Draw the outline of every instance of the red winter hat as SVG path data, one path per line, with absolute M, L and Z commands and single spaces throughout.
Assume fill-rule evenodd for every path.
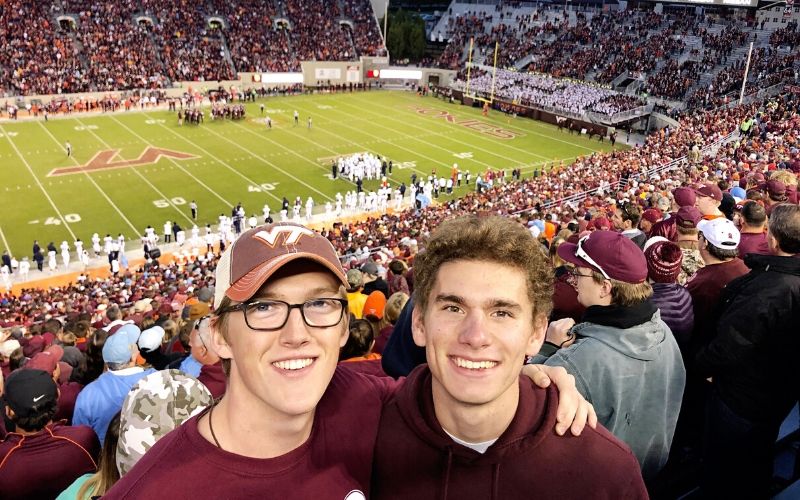
M 565 261 L 581 267 L 591 268 L 603 274 L 606 278 L 633 284 L 643 283 L 646 279 L 648 274 L 646 259 L 641 249 L 630 239 L 615 231 L 596 231 L 578 240 L 578 244 L 562 243 L 557 250 L 558 255 Z
M 648 278 L 657 283 L 675 283 L 681 270 L 682 260 L 683 255 L 681 249 L 674 243 L 667 241 L 660 241 L 647 248 L 644 253 L 647 261 Z

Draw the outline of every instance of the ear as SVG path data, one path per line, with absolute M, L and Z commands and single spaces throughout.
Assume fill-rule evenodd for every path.
M 534 321 L 531 334 L 528 343 L 526 350 L 526 356 L 534 356 L 538 354 L 544 342 L 548 324 L 547 317 L 541 313 Z
M 9 420 L 13 420 L 13 418 L 15 415 L 15 414 L 12 409 L 8 406 L 6 404 L 5 409 L 6 416 Z
M 211 341 L 214 351 L 218 354 L 220 358 L 227 359 L 233 359 L 232 351 L 229 344 L 225 339 L 218 327 L 218 317 L 214 316 L 208 325 L 211 330 L 212 336 Z
M 412 312 L 412 334 L 414 342 L 418 347 L 426 347 L 426 334 L 424 322 L 424 311 L 416 303 Z

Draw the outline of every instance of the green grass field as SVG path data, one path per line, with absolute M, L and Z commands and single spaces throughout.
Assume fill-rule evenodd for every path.
M 494 110 L 484 119 L 479 110 L 405 92 L 383 92 L 268 98 L 263 101 L 274 123 L 269 132 L 259 114 L 259 103 L 248 103 L 247 118 L 241 121 L 211 121 L 206 112 L 206 124 L 178 126 L 175 114 L 160 110 L 82 116 L 60 119 L 0 123 L 0 245 L 19 258 L 30 254 L 34 238 L 44 246 L 50 241 L 83 239 L 88 248 L 92 233 L 122 234 L 136 242 L 148 223 L 160 234 L 165 220 L 177 221 L 185 230 L 191 227 L 189 203 L 193 198 L 199 206 L 198 225 L 215 222 L 217 216 L 241 201 L 248 213 L 259 213 L 266 202 L 275 213 L 283 196 L 291 199 L 312 197 L 320 208 L 337 193 L 355 189 L 349 181 L 329 179 L 331 158 L 366 150 L 390 158 L 396 166 L 390 179 L 393 183 L 408 182 L 413 171 L 425 177 L 434 169 L 445 176 L 454 162 L 474 176 L 488 169 L 523 167 L 523 176 L 546 162 L 562 159 L 566 162 L 598 150 L 610 150 L 610 144 L 558 131 L 555 127 L 526 119 L 510 119 Z M 139 159 L 149 146 L 192 155 L 191 160 L 162 157 L 152 164 L 146 154 L 138 166 L 125 166 L 123 162 Z M 56 169 L 85 166 L 94 158 L 95 163 L 117 167 L 49 176 Z M 72 159 L 66 156 L 64 146 L 67 140 L 73 145 Z M 300 126 L 293 126 L 292 111 L 300 112 Z M 306 128 L 307 116 L 313 116 L 312 130 Z M 115 157 L 103 151 L 119 150 Z M 365 183 L 367 190 L 378 185 Z M 515 136 L 504 140 L 495 136 Z

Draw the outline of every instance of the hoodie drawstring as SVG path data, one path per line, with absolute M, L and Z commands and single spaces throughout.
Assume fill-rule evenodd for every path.
M 441 499 L 446 500 L 448 495 L 449 478 L 451 469 L 453 454 L 452 447 L 448 446 L 447 449 L 448 454 L 447 457 L 447 461 L 444 474 L 442 478 L 443 482 L 441 490 L 442 490 L 442 495 Z
M 498 497 L 499 482 L 500 468 L 500 463 L 495 463 L 493 468 L 492 483 L 492 492 L 491 499 L 496 500 Z

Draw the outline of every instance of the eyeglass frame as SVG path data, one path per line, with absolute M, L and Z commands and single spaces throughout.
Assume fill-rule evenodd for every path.
M 285 327 L 293 309 L 299 309 L 301 316 L 305 325 L 312 328 L 330 328 L 341 323 L 348 305 L 348 300 L 336 297 L 322 297 L 309 299 L 301 303 L 297 303 L 291 304 L 282 300 L 272 299 L 268 299 L 269 301 L 284 304 L 288 307 L 286 316 L 283 322 L 279 327 L 271 328 L 255 328 L 250 325 L 247 316 L 247 309 L 251 306 L 258 304 L 265 303 L 265 300 L 259 300 L 241 303 L 222 310 L 217 313 L 217 316 L 230 312 L 242 311 L 247 327 L 255 331 L 278 331 Z M 322 326 L 309 324 L 302 306 L 308 303 L 317 300 L 332 300 L 341 303 L 340 317 L 336 322 L 329 325 Z
M 609 276 L 598 263 L 591 258 L 582 247 L 584 241 L 588 240 L 589 236 L 588 235 L 579 239 L 577 245 L 575 255 L 585 261 L 589 264 L 594 267 L 603 275 L 605 279 L 610 280 L 612 279 Z
M 579 273 L 577 268 L 576 267 L 572 267 L 572 268 L 568 270 L 568 273 L 573 276 L 577 278 L 578 277 L 585 277 L 592 278 L 595 276 L 591 274 L 583 274 Z
M 205 349 L 208 349 L 199 331 L 200 330 L 200 326 L 202 322 L 203 321 L 211 318 L 211 315 L 205 315 L 197 320 L 195 323 L 193 328 L 198 331 L 197 337 L 201 342 L 201 343 Z

